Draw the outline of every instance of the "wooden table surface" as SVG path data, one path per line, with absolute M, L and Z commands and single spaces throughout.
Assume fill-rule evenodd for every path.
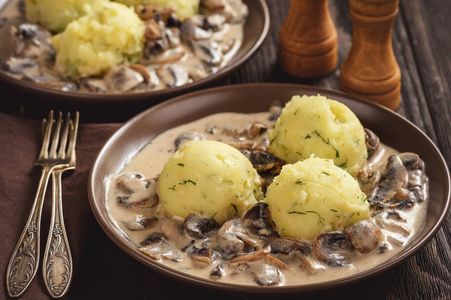
M 376 277 L 342 288 L 311 294 L 279 295 L 258 295 L 236 294 L 190 286 L 172 279 L 157 279 L 158 274 L 136 262 L 111 242 L 97 224 L 93 224 L 91 232 L 93 247 L 84 247 L 91 253 L 83 253 L 87 265 L 79 268 L 79 272 L 89 273 L 99 269 L 96 282 L 88 281 L 79 275 L 75 279 L 66 299 L 231 299 L 307 298 L 380 299 L 451 299 L 451 215 L 449 214 L 435 237 L 422 250 L 402 264 Z M 398 112 L 421 128 L 439 147 L 449 166 L 451 161 L 451 95 L 450 91 L 451 65 L 451 3 L 447 0 L 401 0 L 399 12 L 394 26 L 393 39 L 393 48 L 402 72 L 402 100 Z M 266 40 L 252 59 L 228 78 L 210 86 L 216 86 L 230 84 L 264 82 L 296 83 L 338 89 L 339 69 L 349 51 L 352 40 L 352 24 L 350 18 L 348 2 L 344 0 L 329 0 L 330 11 L 338 32 L 338 68 L 334 73 L 319 79 L 309 80 L 292 77 L 284 73 L 278 65 L 278 35 L 289 8 L 289 0 L 267 0 L 271 18 L 271 26 Z M 41 118 L 42 112 L 48 113 L 48 106 L 56 110 L 55 103 L 37 102 L 34 96 L 26 94 L 0 83 L 1 112 L 20 114 L 33 118 Z M 125 121 L 145 106 L 116 111 L 112 109 L 97 121 Z M 92 122 L 93 118 L 85 117 L 84 122 Z M 102 254 L 94 260 L 91 256 Z

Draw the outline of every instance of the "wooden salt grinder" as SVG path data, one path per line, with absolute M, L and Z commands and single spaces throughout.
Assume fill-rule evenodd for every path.
M 392 31 L 394 23 L 398 10 L 399 0 L 350 0 L 350 10 L 353 23 L 353 42 L 349 53 L 341 69 L 340 76 L 340 89 L 351 94 L 373 101 L 394 110 L 398 108 L 400 102 L 401 80 L 401 73 L 392 49 Z
M 337 32 L 329 13 L 328 4 L 328 0 L 291 0 L 289 11 L 281 30 L 279 40 L 280 48 L 279 56 L 281 65 L 285 72 L 298 77 L 309 78 L 319 77 L 328 74 L 335 70 L 337 63 Z

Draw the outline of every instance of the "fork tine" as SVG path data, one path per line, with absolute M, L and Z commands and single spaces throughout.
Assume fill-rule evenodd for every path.
M 43 139 L 42 146 L 40 152 L 39 157 L 46 158 L 47 156 L 47 152 L 49 144 L 51 132 L 52 132 L 53 116 L 53 110 L 51 110 L 49 114 L 48 119 L 43 118 Z
M 67 141 L 69 130 L 71 124 L 70 113 L 67 113 L 64 124 L 64 127 L 61 138 L 60 137 L 60 142 L 58 154 L 58 158 L 62 159 L 66 157 L 66 149 Z
M 62 112 L 59 112 L 58 118 L 57 122 L 55 126 L 55 130 L 52 139 L 51 146 L 49 154 L 49 158 L 56 158 L 56 151 L 58 146 L 60 133 L 61 132 L 62 118 Z
M 69 142 L 68 151 L 66 157 L 75 157 L 72 155 L 75 155 L 75 148 L 77 135 L 78 131 L 79 119 L 79 113 L 77 110 L 75 113 L 75 118 L 73 122 L 73 126 L 71 132 L 70 130 Z

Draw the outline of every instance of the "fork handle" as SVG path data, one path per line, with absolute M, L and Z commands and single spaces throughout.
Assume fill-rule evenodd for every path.
M 44 166 L 42 172 L 37 191 L 29 217 L 10 259 L 8 266 L 6 276 L 8 294 L 12 297 L 17 297 L 21 295 L 29 285 L 36 274 L 39 263 L 40 251 L 40 227 L 43 202 L 49 178 L 52 171 L 51 167 Z
M 48 290 L 52 297 L 59 298 L 63 296 L 67 291 L 71 281 L 73 265 L 72 262 L 72 258 L 63 218 L 62 199 L 62 173 L 65 171 L 61 169 L 56 169 L 52 174 L 53 189 L 52 204 L 52 213 L 49 234 L 43 260 L 43 271 L 44 281 Z

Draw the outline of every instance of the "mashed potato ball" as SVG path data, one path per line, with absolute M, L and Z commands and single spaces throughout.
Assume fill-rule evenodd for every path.
M 261 179 L 247 158 L 236 149 L 226 144 L 215 141 L 190 141 L 183 145 L 166 163 L 160 175 L 157 186 L 160 201 L 167 214 L 180 216 L 184 218 L 194 211 L 213 217 L 220 225 L 227 220 L 240 215 L 263 197 L 261 189 Z
M 65 31 L 57 35 L 52 38 L 52 43 L 56 51 L 56 68 L 61 72 L 68 75 L 81 76 L 88 76 L 100 74 L 121 63 L 127 60 L 131 61 L 138 58 L 142 51 L 144 39 L 144 25 L 132 8 L 119 3 L 109 2 L 104 2 L 99 10 L 93 13 L 80 18 L 72 22 L 66 27 Z
M 289 163 L 293 163 L 308 158 L 313 154 L 317 157 L 332 159 L 337 166 L 348 170 L 351 175 L 355 176 L 366 160 L 367 153 L 364 130 L 359 120 L 349 108 L 340 102 L 320 96 L 307 96 L 294 96 L 285 106 L 273 129 L 269 133 L 270 144 L 269 148 L 272 153 Z
M 25 5 L 25 11 L 27 20 L 34 23 L 38 23 L 50 30 L 54 32 L 62 32 L 68 24 L 74 20 L 80 17 L 88 14 L 95 10 L 100 3 L 108 1 L 109 0 L 66 0 L 62 1 L 48 0 L 26 0 Z
M 309 240 L 314 239 L 318 234 L 335 230 L 340 230 L 358 221 L 369 218 L 369 207 L 366 196 L 360 189 L 356 180 L 345 171 L 335 166 L 331 160 L 312 157 L 291 165 L 285 165 L 280 174 L 274 180 L 268 188 L 265 201 L 268 205 L 273 220 L 280 235 Z
M 199 0 L 114 0 L 116 1 L 130 6 L 132 5 L 136 6 L 139 5 L 149 5 L 161 8 L 170 8 L 174 9 L 175 14 L 182 20 L 188 17 L 190 17 L 198 13 L 199 5 Z

